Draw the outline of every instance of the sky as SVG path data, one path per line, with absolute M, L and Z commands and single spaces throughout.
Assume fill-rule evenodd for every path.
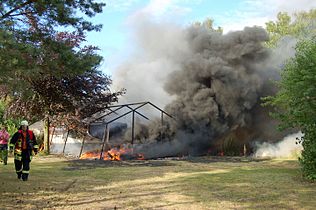
M 115 73 L 115 69 L 123 62 L 131 56 L 134 48 L 132 36 L 134 23 L 144 18 L 148 18 L 155 22 L 160 22 L 173 23 L 185 27 L 197 21 L 202 21 L 208 18 L 213 19 L 215 28 L 219 26 L 223 28 L 225 33 L 230 31 L 241 30 L 246 26 L 260 26 L 264 27 L 266 22 L 276 20 L 277 13 L 281 11 L 291 14 L 300 11 L 306 11 L 316 7 L 316 0 L 98 0 L 98 2 L 103 2 L 107 4 L 102 14 L 98 14 L 90 20 L 94 23 L 99 24 L 103 24 L 103 28 L 101 32 L 89 32 L 87 35 L 87 44 L 97 46 L 100 48 L 99 54 L 103 56 L 104 60 L 100 68 L 106 74 L 111 75 Z

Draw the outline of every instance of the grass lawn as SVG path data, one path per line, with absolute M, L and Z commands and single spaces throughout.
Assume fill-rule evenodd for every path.
M 231 157 L 200 157 L 181 159 L 172 159 L 137 161 L 112 161 L 84 160 L 68 160 L 64 158 L 55 156 L 38 156 L 32 160 L 29 181 L 25 182 L 18 180 L 14 171 L 13 158 L 9 159 L 8 166 L 0 165 L 1 201 L 0 209 L 137 209 L 188 209 L 192 210 L 201 209 L 316 209 L 316 183 L 305 182 L 301 177 L 297 160 L 259 160 L 247 158 Z

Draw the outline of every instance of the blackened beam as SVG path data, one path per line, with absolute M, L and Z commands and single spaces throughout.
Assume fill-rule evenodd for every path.
M 110 108 L 106 108 L 104 109 L 109 109 L 110 110 L 110 112 L 100 116 L 89 123 L 94 122 L 100 119 L 109 115 L 113 113 L 114 113 L 118 114 L 116 112 L 121 109 L 125 107 L 125 105 L 122 105 L 122 106 L 114 110 L 111 110 Z
M 149 120 L 149 118 L 148 118 L 139 112 L 135 110 L 139 108 L 140 108 L 148 103 L 147 101 L 146 103 L 141 105 L 134 109 L 130 107 L 128 106 L 130 105 L 120 105 L 122 106 L 113 111 L 118 111 L 118 110 L 123 108 L 126 107 L 130 109 L 131 111 L 128 112 L 110 121 L 106 122 L 108 124 L 128 114 L 134 111 L 135 112 L 146 119 Z M 106 116 L 112 113 L 107 113 L 107 114 L 97 119 L 101 119 L 101 118 Z
M 144 118 L 148 120 L 150 119 L 148 118 L 144 115 L 134 109 L 127 105 L 126 107 L 130 109 L 131 110 L 132 110 Z
M 137 111 L 135 110 L 147 104 L 149 102 L 141 102 L 137 103 L 132 103 L 120 105 L 115 105 L 104 108 L 105 109 L 107 109 L 112 110 L 109 108 L 113 108 L 118 107 L 118 108 L 95 119 L 94 121 L 96 121 L 113 113 L 114 113 L 119 110 L 123 108 L 128 107 L 129 109 L 133 109 L 129 107 L 133 105 L 137 105 L 141 104 L 141 106 L 139 106 L 133 110 Z M 146 119 L 149 120 L 148 118 L 138 112 L 137 113 L 142 116 Z
M 79 156 L 79 160 L 82 154 L 85 142 L 85 140 L 87 137 L 88 133 L 86 134 L 85 134 L 83 138 L 81 147 L 80 152 L 78 158 Z
M 166 112 L 161 109 L 155 105 L 150 102 L 146 102 L 149 104 L 162 112 L 171 118 L 174 119 L 173 117 Z
M 67 131 L 66 137 L 64 141 L 63 154 L 65 153 L 66 143 L 67 145 L 68 136 L 70 131 L 68 128 Z
M 152 106 L 168 116 L 173 119 L 174 119 L 173 117 L 163 110 L 161 109 L 157 106 L 150 102 L 141 102 L 137 103 L 132 103 L 121 105 L 115 105 L 106 107 L 103 109 L 107 109 L 111 110 L 110 112 L 103 115 L 90 122 L 94 122 L 113 113 L 114 113 L 119 110 L 125 107 L 126 107 L 134 111 L 141 116 L 148 120 L 150 120 L 149 119 L 137 111 L 136 110 L 148 104 Z M 134 105 L 141 105 L 135 108 L 134 109 L 129 106 L 133 106 Z M 116 108 L 114 107 L 118 107 L 117 109 L 113 110 L 109 109 L 112 108 Z M 127 113 L 128 114 L 132 112 L 128 112 L 123 115 L 124 117 Z M 115 121 L 113 120 L 109 121 L 111 122 L 106 122 L 109 123 Z M 119 118 L 115 118 L 115 120 L 120 118 L 122 117 L 117 117 Z
M 131 141 L 132 145 L 134 144 L 135 134 L 134 130 L 135 128 L 135 111 L 133 111 L 132 116 L 132 143 Z
M 100 154 L 100 159 L 99 157 L 100 161 L 103 157 L 103 153 L 105 148 L 106 140 L 108 137 L 109 133 L 108 130 L 109 132 L 108 124 L 106 124 L 103 137 L 103 142 Z
M 110 124 L 111 122 L 116 121 L 116 120 L 121 118 L 127 115 L 128 115 L 128 114 L 133 112 L 133 110 L 132 110 L 128 112 L 127 112 L 124 114 L 118 117 L 107 122 L 106 123 L 106 124 Z
M 145 104 L 149 102 L 138 102 L 136 103 L 131 103 L 120 105 L 113 105 L 105 107 L 105 109 L 108 108 L 113 108 L 123 106 L 127 106 L 125 105 L 130 106 L 134 105 Z
M 100 112 L 106 109 L 112 110 L 109 108 L 113 108 L 118 107 L 120 108 L 118 109 L 123 108 L 127 105 L 135 105 L 147 103 L 148 102 L 139 102 L 135 103 L 132 103 L 120 105 L 115 105 L 107 106 L 97 109 L 99 110 L 95 113 Z
M 157 106 L 150 102 L 144 102 L 143 104 L 135 108 L 134 111 L 135 111 L 140 108 L 148 104 L 152 106 L 157 109 L 171 118 L 174 119 L 173 117 L 163 110 L 161 109 Z

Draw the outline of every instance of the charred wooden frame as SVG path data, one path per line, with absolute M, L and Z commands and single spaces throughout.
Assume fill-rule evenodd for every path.
M 138 111 L 137 110 L 145 106 L 145 105 L 149 105 L 153 107 L 157 110 L 161 112 L 161 124 L 163 127 L 164 121 L 164 115 L 165 115 L 173 119 L 174 119 L 172 116 L 157 106 L 150 102 L 140 102 L 136 103 L 131 103 L 119 105 L 116 105 L 108 106 L 99 112 L 105 111 L 109 111 L 107 113 L 103 114 L 88 122 L 88 133 L 90 136 L 89 132 L 90 124 L 99 122 L 100 123 L 105 123 L 105 127 L 102 146 L 100 154 L 100 159 L 104 158 L 103 157 L 103 153 L 105 149 L 105 146 L 109 144 L 109 140 L 110 136 L 109 131 L 109 124 L 129 114 L 133 114 L 131 115 L 132 125 L 132 138 L 131 142 L 132 146 L 134 144 L 135 136 L 135 114 L 137 114 L 147 120 L 150 120 L 147 117 Z M 120 116 L 118 116 L 112 120 L 106 121 L 105 122 L 104 118 L 114 113 Z M 128 108 L 130 110 L 122 114 L 119 114 L 116 112 L 124 108 Z M 84 137 L 81 148 L 79 156 L 79 159 L 82 153 L 84 144 L 85 142 L 85 137 Z M 160 137 L 163 138 L 163 130 L 161 130 L 161 133 Z M 138 106 L 135 108 L 131 107 L 133 106 Z

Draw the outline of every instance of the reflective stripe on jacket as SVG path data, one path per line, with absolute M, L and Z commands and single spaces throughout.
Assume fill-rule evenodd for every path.
M 37 152 L 38 146 L 35 136 L 31 130 L 27 130 L 26 133 L 26 135 L 23 135 L 23 131 L 21 130 L 17 130 L 19 131 L 15 133 L 11 139 L 10 144 L 10 148 L 14 147 L 14 155 L 15 159 L 20 160 L 21 160 L 22 154 L 23 151 L 27 152 L 28 155 L 31 160 L 32 157 L 33 150 Z M 23 149 L 23 142 L 25 142 L 26 146 L 27 147 Z

